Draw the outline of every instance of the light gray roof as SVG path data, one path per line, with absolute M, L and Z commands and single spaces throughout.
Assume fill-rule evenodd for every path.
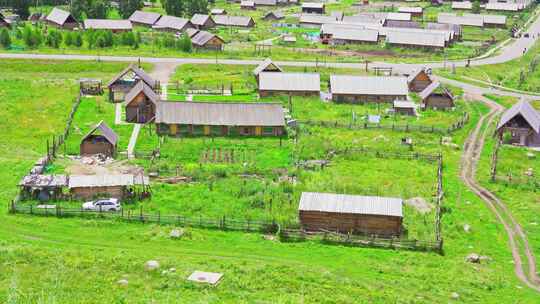
M 259 90 L 268 91 L 299 91 L 320 92 L 320 75 L 315 73 L 285 73 L 263 72 L 259 74 Z
M 317 24 L 321 25 L 324 24 L 328 24 L 335 23 L 339 22 L 336 17 L 332 16 L 321 15 L 311 14 L 302 14 L 300 17 L 299 21 L 300 23 Z
M 178 31 L 182 31 L 186 29 L 186 28 L 190 28 L 193 27 L 192 23 L 188 19 L 172 16 L 165 15 L 160 18 L 153 26 L 153 28 L 170 29 Z
M 270 11 L 266 13 L 263 18 L 267 18 L 272 16 L 277 19 L 281 19 L 285 17 L 284 13 L 280 11 Z
M 194 14 L 190 20 L 192 24 L 200 26 L 204 25 L 208 20 L 209 19 L 213 21 L 212 17 L 210 15 L 200 14 Z
M 64 175 L 48 175 L 33 174 L 22 177 L 24 178 L 19 182 L 19 186 L 32 187 L 38 188 L 45 187 L 58 187 L 67 186 L 67 177 Z
M 100 131 L 102 136 L 106 138 L 112 145 L 116 145 L 118 141 L 118 136 L 104 121 L 100 121 L 97 125 L 84 136 L 81 141 L 83 141 L 87 138 L 92 135 L 97 131 Z
M 253 18 L 248 16 L 239 16 L 221 15 L 217 15 L 213 17 L 213 18 L 216 24 L 224 26 L 236 26 L 247 27 L 254 23 Z
M 423 12 L 423 8 L 418 6 L 413 7 L 409 6 L 403 6 L 405 7 L 400 7 L 398 8 L 398 12 L 403 13 L 421 13 Z
M 255 5 L 270 6 L 276 6 L 277 4 L 277 0 L 254 0 Z
M 108 88 L 110 86 L 130 72 L 134 73 L 136 79 L 142 79 L 148 85 L 154 89 L 156 85 L 156 81 L 145 72 L 141 69 L 131 64 L 125 69 L 114 77 L 108 84 Z
M 352 29 L 343 28 L 335 31 L 332 36 L 332 39 L 344 40 L 349 41 L 377 42 L 379 35 L 379 31 L 370 29 Z
M 212 39 L 215 38 L 219 39 L 222 42 L 224 42 L 223 39 L 216 35 L 212 33 L 205 31 L 200 31 L 191 37 L 191 40 L 193 44 L 199 46 L 203 46 Z
M 69 175 L 69 188 L 75 188 L 102 187 L 121 186 L 144 185 L 148 185 L 149 181 L 148 177 L 139 175 L 127 174 L 105 174 L 101 175 Z
M 150 26 L 155 24 L 159 19 L 162 16 L 158 13 L 141 11 L 137 10 L 129 17 L 129 20 L 136 23 L 148 25 Z
M 344 16 L 343 18 L 343 22 L 346 23 L 374 23 L 382 25 L 385 22 L 387 14 L 385 13 L 363 13 L 352 16 Z
M 197 29 L 192 28 L 188 28 L 187 30 L 186 28 L 186 34 L 191 38 L 199 32 L 199 30 Z
M 423 100 L 424 100 L 437 90 L 440 87 L 442 88 L 443 94 L 445 94 L 453 100 L 454 100 L 454 96 L 452 95 L 450 91 L 449 91 L 444 87 L 441 87 L 441 85 L 442 84 L 438 81 L 433 81 L 431 84 L 426 87 L 423 91 L 419 93 L 420 98 Z
M 270 58 L 267 58 L 262 62 L 253 70 L 253 74 L 256 76 L 260 74 L 260 73 L 264 71 L 270 66 L 271 66 L 275 69 L 279 70 L 281 72 L 283 71 L 278 65 L 273 62 L 272 61 Z
M 255 6 L 255 2 L 250 0 L 242 0 L 240 4 L 243 7 L 253 7 Z
M 211 9 L 210 13 L 213 15 L 226 14 L 226 10 L 221 8 L 214 8 L 212 9 Z
M 408 90 L 407 80 L 405 77 L 391 76 L 382 76 L 380 77 L 366 76 L 334 75 L 330 75 L 330 86 L 332 94 L 368 95 L 378 95 L 382 96 L 387 95 L 408 95 Z
M 457 24 L 437 23 L 428 22 L 427 24 L 426 22 L 426 29 L 440 30 L 444 30 L 453 32 L 455 36 L 456 35 L 461 35 L 462 31 L 462 26 Z
M 316 8 L 321 9 L 325 7 L 325 4 L 323 3 L 306 2 L 305 2 L 303 3 L 302 4 L 302 8 Z
M 59 25 L 64 25 L 68 19 L 72 18 L 74 23 L 75 21 L 73 17 L 72 17 L 70 13 L 64 10 L 55 7 L 52 10 L 46 17 L 45 20 L 52 22 Z
M 406 33 L 410 35 L 411 43 L 413 42 L 417 43 L 421 40 L 425 40 L 427 41 L 434 38 L 428 38 L 432 35 L 441 35 L 444 37 L 444 41 L 447 42 L 453 39 L 454 32 L 449 30 L 426 29 L 420 28 L 385 28 L 381 29 L 388 35 L 389 31 L 390 32 Z
M 155 104 L 156 103 L 160 100 L 160 97 L 153 91 L 151 87 L 150 87 L 143 81 L 139 80 L 135 86 L 126 94 L 124 100 L 126 103 L 126 105 L 130 103 L 139 93 L 144 92 L 145 96 L 151 101 Z
M 335 213 L 360 214 L 367 215 L 381 215 L 388 216 L 403 217 L 403 200 L 399 198 L 353 195 L 310 192 L 303 192 L 299 204 L 299 211 L 313 211 Z
M 412 101 L 395 100 L 393 103 L 393 107 L 396 108 L 411 108 L 416 109 L 417 107 L 417 105 Z
M 501 128 L 517 115 L 521 115 L 528 123 L 531 127 L 536 133 L 540 133 L 540 113 L 536 110 L 525 100 L 521 100 L 521 101 L 512 106 L 511 108 L 504 112 L 498 124 L 497 129 Z
M 222 103 L 206 102 L 173 102 L 167 101 L 158 103 L 156 117 L 156 123 L 175 124 L 202 125 L 231 126 L 284 126 L 284 114 L 282 105 L 275 103 L 232 103 L 226 102 Z
M 391 12 L 387 14 L 386 19 L 387 20 L 408 21 L 412 20 L 411 19 L 411 14 L 409 13 L 397 13 Z
M 504 15 L 495 15 L 487 14 L 481 15 L 483 14 L 463 14 L 464 17 L 470 17 L 479 18 L 483 19 L 484 24 L 491 24 L 502 25 L 506 24 L 506 16 Z
M 504 3 L 500 2 L 488 2 L 486 5 L 486 10 L 503 11 L 509 11 L 516 12 L 520 10 L 520 4 L 516 3 L 512 3 L 508 2 Z
M 426 72 L 424 68 L 413 71 L 407 78 L 407 82 L 409 83 L 413 81 L 418 75 L 422 73 L 426 73 Z M 430 79 L 432 78 L 428 75 L 428 76 Z
M 386 42 L 391 44 L 395 44 L 417 46 L 426 46 L 439 47 L 444 48 L 447 40 L 446 35 L 441 33 L 432 33 L 426 32 L 422 33 L 418 32 L 406 31 L 386 30 Z
M 419 22 L 413 21 L 403 21 L 391 20 L 387 20 L 385 24 L 385 27 L 394 28 L 416 28 L 420 29 L 423 27 L 422 26 Z
M 462 25 L 469 26 L 474 26 L 483 27 L 484 25 L 484 20 L 482 17 L 474 16 L 457 16 L 456 14 L 446 13 L 439 13 L 437 19 L 439 24 L 440 23 L 445 23 Z
M 465 9 L 469 10 L 472 9 L 472 2 L 468 1 L 453 1 L 451 6 L 453 10 L 454 9 Z
M 131 21 L 127 20 L 100 19 L 87 19 L 85 20 L 84 21 L 84 28 L 87 29 L 94 29 L 115 30 L 132 30 L 132 26 Z

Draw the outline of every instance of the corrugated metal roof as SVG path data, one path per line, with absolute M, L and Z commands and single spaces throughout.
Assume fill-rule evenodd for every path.
M 148 85 L 154 89 L 156 85 L 156 81 L 145 72 L 141 69 L 132 64 L 125 69 L 116 76 L 109 82 L 107 86 L 109 87 L 117 81 L 123 77 L 129 72 L 133 72 L 135 76 L 135 79 L 142 79 Z
M 521 101 L 512 106 L 511 108 L 504 112 L 498 124 L 497 129 L 501 128 L 513 118 L 518 115 L 520 115 L 528 122 L 531 127 L 536 133 L 540 133 L 540 113 L 536 110 L 525 100 L 521 100 Z
M 334 213 L 360 214 L 367 215 L 381 215 L 388 216 L 403 217 L 403 200 L 400 198 L 352 195 L 310 192 L 303 192 L 299 204 L 299 211 L 314 211 Z
M 299 23 L 318 24 L 320 25 L 325 24 L 337 23 L 339 22 L 336 17 L 323 15 L 309 14 L 303 14 L 300 16 Z
M 374 23 L 382 25 L 385 22 L 387 14 L 385 13 L 363 13 L 352 16 L 344 16 L 343 18 L 343 22 L 346 23 Z
M 160 99 L 159 95 L 154 92 L 151 87 L 150 87 L 143 81 L 139 80 L 135 86 L 125 95 L 125 99 L 126 105 L 130 103 L 139 93 L 143 92 L 148 99 L 155 104 L 156 103 L 160 100 Z
M 378 95 L 382 96 L 387 95 L 408 95 L 408 90 L 407 80 L 405 77 L 395 76 L 383 76 L 379 77 L 365 76 L 335 75 L 330 75 L 330 88 L 332 94 L 370 95 Z
M 202 26 L 206 24 L 206 21 L 207 23 L 209 19 L 213 21 L 212 17 L 210 15 L 198 14 L 194 14 L 191 19 L 191 23 L 198 26 Z
M 200 31 L 191 37 L 191 39 L 192 43 L 197 46 L 203 46 L 212 39 L 215 38 L 219 39 L 223 44 L 223 39 L 216 35 L 212 33 L 205 31 Z
M 69 18 L 73 19 L 73 22 L 75 22 L 74 18 L 72 17 L 70 13 L 64 10 L 55 7 L 52 10 L 46 17 L 45 19 L 48 21 L 55 23 L 59 25 L 64 25 L 68 19 Z
M 129 17 L 129 20 L 136 23 L 148 25 L 153 25 L 160 19 L 161 15 L 158 13 L 141 11 L 137 10 Z
M 118 186 L 147 185 L 148 185 L 149 181 L 148 177 L 139 175 L 127 174 L 116 174 L 110 175 L 69 175 L 69 188 L 71 188 L 105 187 Z
M 213 17 L 216 24 L 223 26 L 236 26 L 247 27 L 251 26 L 255 23 L 254 22 L 253 18 L 248 16 L 239 16 L 221 15 L 217 15 Z
M 386 30 L 386 43 L 395 44 L 416 46 L 445 47 L 447 39 L 446 35 L 442 33 L 434 33 L 424 32 L 424 33 L 408 31 L 398 31 L 395 29 L 391 30 Z
M 410 101 L 396 100 L 393 103 L 393 108 L 411 108 L 416 109 L 417 107 L 417 106 L 414 102 Z
M 127 20 L 122 20 L 102 19 L 85 19 L 84 22 L 84 29 L 93 29 L 100 30 L 98 29 L 109 30 L 132 30 L 132 26 L 131 21 Z
M 421 13 L 423 12 L 423 8 L 418 6 L 413 7 L 407 6 L 403 7 L 399 7 L 398 9 L 398 12 L 403 13 Z
M 443 35 L 444 37 L 444 41 L 447 42 L 453 39 L 454 32 L 447 30 L 424 29 L 422 28 L 384 28 L 385 33 L 392 32 L 406 33 L 417 36 L 413 39 L 414 43 L 423 38 L 420 36 L 429 35 Z
M 418 28 L 418 29 L 422 28 L 422 26 L 419 22 L 413 21 L 403 21 L 389 20 L 385 22 L 385 27 L 394 28 Z
M 377 42 L 379 37 L 379 31 L 370 29 L 351 29 L 343 28 L 336 30 L 332 36 L 332 39 L 351 41 L 376 42 Z
M 263 72 L 259 74 L 259 90 L 268 91 L 299 91 L 320 92 L 320 75 L 315 73 L 285 73 Z
M 391 12 L 387 14 L 386 19 L 387 20 L 408 21 L 412 20 L 411 19 L 411 14 L 409 13 L 397 13 Z
M 283 72 L 283 70 L 269 58 L 267 58 L 262 62 L 253 70 L 253 74 L 256 76 L 260 74 L 260 73 L 264 71 L 270 66 L 272 66 L 274 70 L 275 69 L 280 70 L 278 71 Z
M 200 31 L 197 29 L 191 28 L 187 28 L 189 29 L 186 29 L 186 33 L 190 38 L 197 34 Z
M 482 17 L 474 16 L 457 16 L 456 14 L 446 13 L 439 13 L 437 19 L 439 24 L 440 23 L 445 23 L 462 25 L 469 26 L 474 26 L 483 27 L 484 25 L 484 20 Z
M 162 16 L 153 26 L 153 28 L 170 29 L 178 31 L 182 31 L 186 29 L 187 28 L 192 28 L 193 26 L 190 20 L 183 18 L 172 16 Z
M 100 131 L 102 136 L 104 136 L 112 145 L 116 145 L 118 141 L 118 135 L 102 120 L 91 130 L 83 137 L 81 141 L 83 141 L 87 138 L 92 135 L 97 131 Z
M 468 1 L 453 1 L 451 6 L 453 10 L 454 9 L 468 9 L 468 10 L 472 9 L 472 2 Z
M 323 3 L 305 2 L 303 3 L 302 4 L 302 8 L 314 8 L 321 9 L 325 7 L 325 4 Z
M 284 114 L 282 105 L 274 103 L 232 103 L 194 102 L 159 102 L 157 108 L 156 119 L 156 123 L 175 124 L 200 125 L 235 126 L 284 126 Z
M 521 8 L 520 4 L 516 3 L 512 3 L 508 2 L 504 3 L 500 2 L 488 2 L 486 5 L 486 10 L 503 11 L 507 11 L 516 12 L 520 10 Z
M 506 16 L 504 15 L 499 15 L 483 14 L 485 15 L 479 14 L 463 14 L 464 17 L 478 18 L 482 18 L 485 25 L 486 24 L 491 24 L 502 25 L 506 24 Z

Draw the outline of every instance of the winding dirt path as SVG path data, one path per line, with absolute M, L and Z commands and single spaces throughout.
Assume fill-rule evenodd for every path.
M 540 279 L 537 274 L 535 258 L 526 236 L 521 227 L 503 202 L 492 193 L 478 184 L 475 177 L 478 162 L 483 149 L 485 140 L 488 135 L 489 126 L 494 122 L 496 117 L 505 109 L 502 106 L 478 94 L 472 93 L 471 99 L 478 100 L 490 107 L 490 111 L 481 117 L 474 130 L 467 139 L 464 146 L 464 152 L 461 159 L 460 176 L 463 181 L 475 194 L 481 198 L 503 226 L 508 236 L 510 246 L 513 258 L 515 272 L 519 280 L 520 280 L 529 287 L 540 292 Z M 522 244 L 523 250 L 520 250 L 520 244 Z M 520 252 L 524 250 L 524 257 Z

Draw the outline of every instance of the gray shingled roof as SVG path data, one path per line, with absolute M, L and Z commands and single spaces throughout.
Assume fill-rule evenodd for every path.
M 191 23 L 198 26 L 202 26 L 206 23 L 208 19 L 214 20 L 210 15 L 198 14 L 194 14 L 191 19 Z
M 302 3 L 302 8 L 316 8 L 321 9 L 325 7 L 325 4 L 323 3 L 305 2 Z
M 480 14 L 463 14 L 464 17 L 479 18 L 483 19 L 484 24 L 491 24 L 502 25 L 506 24 L 507 17 L 504 15 L 481 14 Z
M 210 14 L 214 15 L 218 15 L 225 14 L 227 13 L 225 9 L 219 8 L 213 8 L 212 10 L 211 8 Z
M 391 20 L 387 20 L 385 24 L 385 27 L 394 28 L 418 28 L 418 29 L 422 28 L 422 26 L 419 22 L 413 21 L 403 21 Z
M 283 72 L 283 70 L 269 58 L 267 58 L 262 62 L 253 70 L 253 74 L 256 76 L 267 69 L 267 67 L 271 66 L 280 71 L 281 72 Z
M 172 16 L 165 15 L 160 18 L 153 26 L 153 28 L 160 29 L 170 29 L 178 31 L 182 31 L 186 29 L 186 28 L 190 28 L 193 27 L 192 23 L 188 19 Z
M 84 29 L 92 29 L 101 30 L 99 29 L 108 30 L 132 30 L 132 26 L 131 21 L 127 20 L 122 20 L 102 19 L 85 19 L 84 22 Z
M 441 30 L 450 31 L 454 33 L 454 35 L 461 35 L 462 31 L 462 26 L 457 24 L 437 23 L 428 22 L 427 24 L 426 22 L 426 29 L 437 30 Z
M 175 124 L 200 125 L 231 126 L 284 126 L 284 114 L 282 105 L 275 103 L 232 103 L 226 102 L 222 103 L 206 102 L 159 102 L 157 107 L 156 116 L 156 123 Z
M 313 73 L 285 73 L 263 72 L 259 74 L 259 90 L 268 91 L 297 91 L 320 92 L 320 75 Z
M 359 214 L 368 215 L 378 215 L 399 217 L 403 217 L 403 200 L 399 198 L 353 195 L 310 192 L 302 192 L 300 202 L 298 207 L 299 211 L 313 211 L 335 213 Z
M 330 88 L 332 94 L 368 95 L 378 95 L 382 96 L 387 95 L 408 95 L 408 90 L 407 80 L 405 77 L 389 76 L 376 77 L 368 76 L 335 75 L 334 75 L 330 75 Z
M 217 15 L 213 17 L 215 22 L 217 25 L 226 26 L 237 26 L 246 27 L 250 26 L 250 24 L 254 22 L 252 17 L 246 16 L 239 16 L 221 15 Z
M 83 141 L 87 138 L 92 135 L 97 131 L 100 131 L 102 136 L 106 138 L 112 145 L 116 145 L 118 141 L 118 136 L 104 121 L 100 121 L 97 125 L 84 136 L 81 141 Z
M 512 119 L 518 115 L 520 115 L 528 122 L 531 127 L 536 133 L 540 133 L 540 113 L 531 106 L 530 103 L 522 99 L 521 101 L 512 106 L 511 108 L 504 112 L 498 124 L 497 129 L 498 130 L 506 124 Z
M 216 35 L 212 33 L 205 31 L 200 31 L 191 37 L 192 44 L 199 46 L 203 46 L 213 38 L 217 38 L 223 42 L 224 42 L 223 39 Z
M 70 189 L 75 188 L 104 187 L 121 186 L 143 185 L 148 185 L 149 181 L 148 177 L 139 175 L 127 174 L 106 174 L 101 175 L 69 175 L 69 181 L 68 186 Z
M 51 22 L 55 23 L 59 25 L 63 25 L 70 19 L 72 19 L 72 22 L 76 22 L 69 12 L 63 10 L 55 7 L 52 10 L 46 17 L 45 20 Z
M 124 100 L 126 103 L 126 105 L 130 103 L 140 92 L 144 92 L 145 96 L 147 96 L 148 99 L 155 104 L 160 100 L 160 97 L 143 81 L 139 80 L 136 85 L 132 88 L 130 90 L 125 96 Z
M 268 6 L 276 6 L 277 4 L 277 0 L 254 0 L 255 5 Z
M 423 91 L 419 93 L 420 98 L 423 100 L 436 91 L 440 86 L 442 89 L 442 93 L 447 95 L 448 96 L 454 101 L 454 97 L 450 91 L 444 87 L 442 87 L 440 82 L 438 81 L 433 81 L 431 84 L 426 87 Z
M 520 4 L 516 3 L 512 3 L 508 2 L 504 3 L 498 2 L 488 2 L 486 5 L 486 10 L 503 11 L 505 11 L 516 12 L 520 10 Z
M 242 8 L 243 7 L 255 7 L 255 2 L 250 0 L 242 0 L 240 4 Z
M 385 13 L 362 13 L 357 15 L 349 16 L 344 16 L 342 20 L 343 20 L 344 23 L 374 23 L 382 25 L 385 22 L 387 14 Z
M 417 107 L 417 106 L 413 101 L 395 100 L 393 103 L 393 108 L 411 108 L 416 109 Z
M 350 29 L 343 28 L 335 31 L 332 36 L 332 39 L 351 41 L 373 42 L 377 42 L 379 35 L 379 31 L 370 29 L 356 29 L 348 28 Z
M 109 87 L 110 86 L 123 77 L 130 71 L 134 73 L 137 78 L 141 79 L 148 85 L 154 89 L 156 85 L 156 81 L 145 72 L 141 69 L 137 67 L 134 65 L 129 65 L 128 67 L 118 74 L 109 82 L 107 86 Z
M 187 28 L 189 29 L 186 29 L 186 33 L 190 38 L 197 34 L 200 31 L 197 29 L 191 28 Z
M 412 20 L 411 19 L 411 14 L 409 13 L 397 13 L 391 12 L 387 14 L 386 19 L 387 20 L 408 21 Z
M 160 19 L 161 15 L 159 13 L 140 11 L 138 10 L 133 13 L 129 18 L 130 21 L 136 23 L 143 24 L 151 26 L 153 25 Z
M 324 24 L 328 24 L 340 22 L 333 16 L 320 15 L 312 14 L 303 14 L 300 16 L 299 23 L 317 24 L 321 25 Z
M 424 33 L 409 31 L 398 31 L 396 29 L 392 30 L 386 30 L 386 43 L 395 44 L 416 46 L 445 47 L 447 39 L 446 35 L 442 33 L 436 33 L 422 32 Z

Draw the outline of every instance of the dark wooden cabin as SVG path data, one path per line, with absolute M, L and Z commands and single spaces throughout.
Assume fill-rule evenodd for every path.
M 85 156 L 98 154 L 102 154 L 110 157 L 114 157 L 116 155 L 118 139 L 118 135 L 110 128 L 109 128 L 105 122 L 101 121 L 86 135 L 82 139 L 80 145 L 80 155 Z
M 419 95 L 425 108 L 440 109 L 450 109 L 455 107 L 455 99 L 451 92 L 446 88 L 441 85 L 439 81 L 435 81 L 423 90 Z
M 496 135 L 503 141 L 508 133 L 508 137 L 506 143 L 521 146 L 540 147 L 540 113 L 536 110 L 526 101 L 521 101 L 503 113 L 503 114 L 496 130 Z
M 430 76 L 425 70 L 426 69 L 420 69 L 409 75 L 407 80 L 410 92 L 421 92 L 426 88 L 433 82 Z
M 126 95 L 125 99 L 126 115 L 126 122 L 133 123 L 147 123 L 151 121 L 155 118 L 156 110 L 156 105 L 159 101 L 159 97 L 144 81 L 140 80 Z
M 50 13 L 46 16 L 44 21 L 51 26 L 64 29 L 69 29 L 71 30 L 79 26 L 76 20 L 69 12 L 54 7 Z
M 156 92 L 159 91 L 160 86 L 158 81 L 155 80 L 140 68 L 133 65 L 130 65 L 116 76 L 109 82 L 107 86 L 109 90 L 109 101 L 114 102 L 120 102 L 124 101 L 127 93 L 136 85 L 139 80 L 141 80 L 147 84 L 150 88 Z

